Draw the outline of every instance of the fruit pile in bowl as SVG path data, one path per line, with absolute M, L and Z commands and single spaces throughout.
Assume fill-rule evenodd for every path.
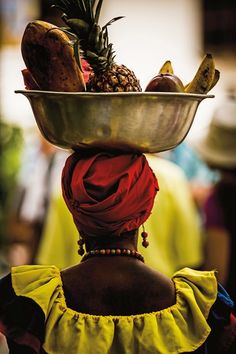
M 209 54 L 205 55 L 192 81 L 186 85 L 174 74 L 172 64 L 169 60 L 164 63 L 157 74 L 142 91 L 139 81 L 133 71 L 123 65 L 119 65 L 114 61 L 115 56 L 113 45 L 109 42 L 108 33 L 108 26 L 123 17 L 116 17 L 103 26 L 99 26 L 99 17 L 103 0 L 97 2 L 89 0 L 54 0 L 53 6 L 62 12 L 62 16 L 65 26 L 60 28 L 44 21 L 31 21 L 26 28 L 21 42 L 22 54 L 26 67 L 22 72 L 24 77 L 26 90 L 19 90 L 15 92 L 24 94 L 29 100 L 38 126 L 43 136 L 51 143 L 65 149 L 78 149 L 91 148 L 133 150 L 144 152 L 157 152 L 170 149 L 182 142 L 191 127 L 199 102 L 208 97 L 214 97 L 206 94 L 215 86 L 219 78 L 219 72 L 215 67 L 214 58 Z

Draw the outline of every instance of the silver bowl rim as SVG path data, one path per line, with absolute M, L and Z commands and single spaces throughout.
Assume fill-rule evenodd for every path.
M 74 92 L 66 92 L 52 91 L 32 90 L 28 90 L 24 89 L 26 90 L 16 90 L 13 92 L 29 95 L 33 94 L 61 96 L 61 95 L 68 96 L 84 97 L 88 96 L 95 97 L 101 96 L 102 97 L 109 97 L 107 96 L 113 97 L 120 96 L 118 97 L 127 96 L 141 96 L 172 97 L 176 97 L 193 98 L 201 100 L 207 98 L 214 98 L 215 96 L 216 95 L 208 94 L 200 94 L 180 92 L 100 92 Z

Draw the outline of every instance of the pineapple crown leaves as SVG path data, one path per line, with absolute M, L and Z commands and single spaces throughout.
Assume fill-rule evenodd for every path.
M 83 18 L 87 23 L 92 24 L 95 20 L 93 8 L 94 8 L 96 0 L 53 0 L 52 8 L 53 7 L 54 7 L 58 9 L 67 15 L 68 18 Z M 96 9 L 96 11 L 95 16 L 99 17 L 102 4 L 103 0 L 99 0 L 99 3 Z
M 63 12 L 61 17 L 67 26 L 61 29 L 74 37 L 73 45 L 76 59 L 79 65 L 80 51 L 93 68 L 101 69 L 101 71 L 106 70 L 106 67 L 113 63 L 115 55 L 111 44 L 109 44 L 108 31 L 107 27 L 116 21 L 124 17 L 124 16 L 115 17 L 101 28 L 98 23 L 103 2 L 103 0 L 54 0 L 54 4 L 52 6 Z

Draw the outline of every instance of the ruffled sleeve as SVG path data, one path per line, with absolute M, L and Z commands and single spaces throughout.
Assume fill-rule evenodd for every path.
M 197 311 L 201 312 L 205 319 L 208 318 L 209 312 L 216 299 L 217 295 L 217 282 L 214 271 L 199 271 L 193 270 L 189 268 L 184 268 L 174 274 L 173 278 L 174 284 L 175 282 L 177 296 L 179 295 L 180 299 L 188 302 L 188 306 L 191 306 L 191 302 L 193 305 L 194 311 L 199 310 Z
M 211 308 L 215 301 L 217 296 L 217 282 L 214 271 L 205 271 L 205 272 L 193 270 L 189 268 L 184 268 L 174 274 L 173 279 L 176 290 L 176 307 L 172 307 L 172 312 L 174 317 L 173 326 L 175 328 L 174 332 L 177 333 L 177 329 L 179 329 L 181 333 L 179 344 L 182 349 L 178 348 L 175 353 L 178 353 L 196 350 L 198 348 L 205 342 L 211 331 L 211 329 L 207 321 Z
M 12 276 L 12 284 L 15 292 L 17 296 L 22 296 L 27 297 L 31 299 L 37 303 L 42 310 L 46 318 L 50 311 L 60 291 L 61 287 L 61 283 L 60 272 L 58 268 L 54 266 L 36 266 L 27 266 L 13 267 L 11 272 Z

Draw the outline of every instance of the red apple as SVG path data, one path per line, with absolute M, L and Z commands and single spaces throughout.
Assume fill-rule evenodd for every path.
M 146 88 L 145 91 L 154 92 L 184 92 L 184 86 L 182 82 L 176 75 L 170 74 L 159 74 L 153 78 L 149 83 Z

